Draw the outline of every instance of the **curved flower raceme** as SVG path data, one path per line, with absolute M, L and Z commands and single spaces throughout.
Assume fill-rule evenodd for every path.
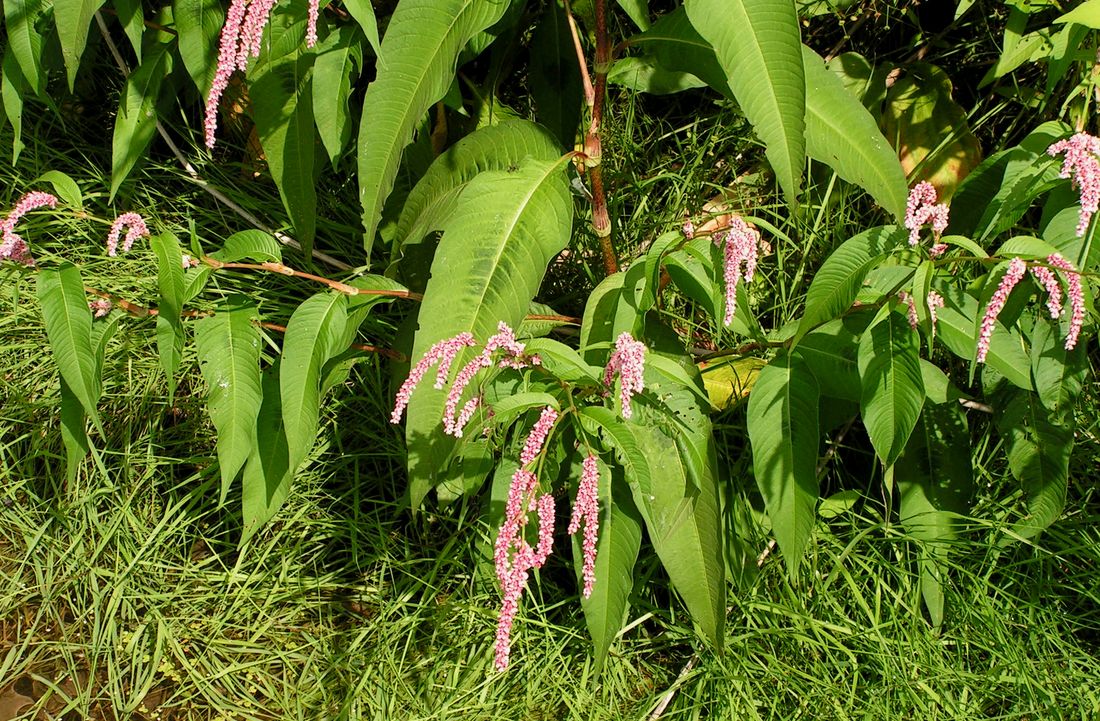
M 23 216 L 32 210 L 43 207 L 56 208 L 57 198 L 51 194 L 39 191 L 33 191 L 23 195 L 10 212 L 4 221 L 0 222 L 0 260 L 10 260 L 29 266 L 34 266 L 34 261 L 29 252 L 29 247 L 23 238 L 15 232 L 15 227 Z
M 928 309 L 933 333 L 934 335 L 938 317 L 937 310 L 944 307 L 945 303 L 944 298 L 937 292 L 933 290 L 929 292 L 926 298 L 926 305 Z
M 1074 266 L 1060 254 L 1054 253 L 1047 257 L 1047 263 L 1051 266 L 1061 270 L 1066 274 L 1067 287 L 1071 310 L 1070 319 L 1070 327 L 1063 347 L 1067 350 L 1071 350 L 1075 347 L 1084 322 L 1085 312 L 1084 294 L 1079 271 Z
M 132 212 L 120 214 L 113 222 L 107 237 L 106 246 L 108 255 L 113 257 L 117 255 L 119 238 L 124 227 L 128 228 L 123 243 L 122 252 L 128 252 L 138 238 L 149 237 L 150 233 L 144 220 L 139 214 Z
M 596 455 L 589 454 L 584 460 L 582 466 L 582 473 L 567 532 L 572 535 L 578 531 L 582 522 L 585 524 L 582 545 L 583 560 L 582 565 L 582 575 L 584 584 L 583 593 L 585 598 L 590 597 L 596 580 L 595 566 L 599 528 L 598 491 L 599 473 Z
M 934 186 L 925 180 L 913 187 L 908 198 L 904 225 L 909 231 L 909 245 L 916 246 L 919 242 L 920 229 L 926 224 L 931 224 L 934 236 L 937 241 L 947 227 L 949 220 L 949 207 L 945 204 L 937 204 L 938 195 Z M 933 256 L 941 254 L 946 250 L 946 246 L 938 242 L 932 247 Z
M 1004 307 L 1011 292 L 1023 277 L 1026 271 L 1026 263 L 1019 257 L 1012 259 L 1006 272 L 986 308 L 982 319 L 977 344 L 976 362 L 984 363 L 988 352 L 991 338 L 996 325 L 997 318 Z
M 728 229 L 714 235 L 714 242 L 723 245 L 724 261 L 725 312 L 723 322 L 724 326 L 729 326 L 732 322 L 736 309 L 736 290 L 741 279 L 750 283 L 754 275 L 760 249 L 761 237 L 759 232 L 740 217 L 735 215 L 731 219 Z
M 1100 139 L 1086 133 L 1078 133 L 1071 137 L 1054 143 L 1047 148 L 1047 153 L 1052 157 L 1062 153 L 1066 154 L 1060 173 L 1060 177 L 1071 179 L 1073 186 L 1080 191 L 1080 206 L 1076 235 L 1083 236 L 1087 229 L 1092 217 L 1100 207 L 1100 149 Z
M 606 366 L 603 381 L 606 386 L 610 387 L 616 373 L 620 374 L 620 397 L 623 418 L 628 419 L 632 418 L 631 397 L 644 389 L 644 360 L 646 348 L 644 343 L 634 340 L 630 333 L 624 332 L 617 338 L 615 349 L 612 353 Z

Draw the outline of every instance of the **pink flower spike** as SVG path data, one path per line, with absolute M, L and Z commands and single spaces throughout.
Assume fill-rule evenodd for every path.
M 616 347 L 609 360 L 604 376 L 604 384 L 609 386 L 616 371 L 620 376 L 620 397 L 623 419 L 629 419 L 633 416 L 630 401 L 633 395 L 644 390 L 644 360 L 646 349 L 645 343 L 634 340 L 630 333 L 624 331 L 616 341 Z
M 684 222 L 682 226 L 682 232 L 684 236 L 687 240 L 691 240 L 694 238 L 695 230 L 694 226 L 690 218 L 685 218 Z
M 89 302 L 89 308 L 93 313 L 95 318 L 101 318 L 107 315 L 112 310 L 113 306 L 112 302 L 110 300 L 101 298 Z
M 492 365 L 490 352 L 487 348 L 463 367 L 456 376 L 446 400 L 443 420 L 444 432 L 455 437 L 462 437 L 462 429 L 471 416 L 476 404 L 472 406 L 468 401 L 459 415 L 458 407 L 465 390 L 479 371 Z
M 15 232 L 15 227 L 24 215 L 33 210 L 43 207 L 56 208 L 57 198 L 51 194 L 39 191 L 34 191 L 24 194 L 10 212 L 4 221 L 0 222 L 0 260 L 11 260 L 32 267 L 34 263 L 29 251 L 29 247 L 23 238 Z
M 1047 257 L 1048 264 L 1065 272 L 1071 309 L 1070 327 L 1065 342 L 1064 348 L 1071 351 L 1075 347 L 1084 322 L 1085 312 L 1084 294 L 1080 274 L 1075 266 L 1057 252 Z
M 937 309 L 944 307 L 945 302 L 942 296 L 937 292 L 933 290 L 928 293 L 926 300 L 926 304 L 929 312 L 933 335 L 935 332 L 936 324 L 938 319 L 937 314 Z
M 471 347 L 477 344 L 470 332 L 464 332 L 448 340 L 441 349 L 440 359 L 435 382 L 433 388 L 442 389 L 446 383 L 450 369 L 456 356 L 465 347 Z
M 1047 152 L 1052 157 L 1062 153 L 1065 155 L 1059 177 L 1071 179 L 1073 186 L 1079 190 L 1080 200 L 1079 220 L 1076 229 L 1077 237 L 1084 236 L 1092 217 L 1100 207 L 1100 143 L 1100 139 L 1085 133 L 1078 133 L 1070 138 L 1059 141 L 1048 147 Z
M 308 10 L 307 33 L 306 32 L 307 47 L 313 48 L 317 41 L 317 25 L 319 13 L 319 0 L 310 0 Z
M 121 232 L 124 227 L 128 228 L 123 244 L 123 252 L 128 252 L 138 238 L 149 237 L 150 233 L 144 220 L 138 213 L 128 212 L 120 215 L 113 221 L 107 237 L 106 246 L 108 255 L 112 257 L 117 256 L 118 243 Z
M 1062 304 L 1062 300 L 1063 296 L 1061 286 L 1056 276 L 1049 268 L 1041 266 L 1034 266 L 1029 269 L 1034 277 L 1042 284 L 1048 295 L 1047 306 L 1051 318 L 1056 319 L 1060 317 L 1063 311 Z
M 210 150 L 214 147 L 220 101 L 222 95 L 228 86 L 230 77 L 238 65 L 239 47 L 242 24 L 245 18 L 248 0 L 231 0 L 224 25 L 221 31 L 219 45 L 219 54 L 215 76 L 206 100 L 204 122 L 205 144 Z
M 399 423 L 413 391 L 431 367 L 442 360 L 451 351 L 451 347 L 457 344 L 458 349 L 466 345 L 465 333 L 458 336 L 439 341 L 429 348 L 412 369 L 396 395 L 394 409 L 391 415 L 391 423 Z
M 552 551 L 553 535 L 555 520 L 555 512 L 553 496 L 548 493 L 540 496 L 537 502 L 537 512 L 539 521 L 538 534 L 538 543 L 531 561 L 534 568 L 538 569 L 542 567 Z
M 989 301 L 982 319 L 977 345 L 976 361 L 984 364 L 988 351 L 991 338 L 996 325 L 997 318 L 1003 309 L 1012 290 L 1024 276 L 1027 267 L 1025 262 L 1017 256 L 1011 262 L 997 289 Z
M 947 251 L 949 246 L 945 243 L 934 243 L 929 250 L 929 254 L 931 258 L 936 258 L 940 256 Z
M 558 417 L 558 413 L 552 406 L 548 406 L 543 409 L 538 420 L 532 428 L 527 438 L 520 456 L 520 466 L 526 466 L 534 462 L 540 453 L 545 442 Z
M 581 478 L 573 508 L 568 533 L 572 535 L 579 531 L 582 520 L 585 525 L 582 546 L 582 574 L 584 585 L 583 594 L 585 598 L 590 597 L 595 581 L 595 564 L 597 549 L 599 522 L 598 497 L 599 470 L 596 456 L 589 454 L 583 461 Z
M 263 34 L 275 4 L 277 0 L 251 0 L 249 5 L 247 14 L 242 22 L 237 50 L 236 65 L 239 70 L 245 71 L 250 57 L 258 57 L 261 51 Z
M 898 296 L 899 300 L 907 304 L 907 317 L 909 324 L 913 330 L 917 330 L 919 323 L 919 319 L 917 313 L 915 301 L 911 294 L 905 291 L 899 291 Z
M 909 231 L 909 245 L 916 246 L 919 242 L 920 229 L 926 224 L 930 223 L 936 240 L 946 230 L 949 220 L 949 210 L 947 204 L 936 204 L 938 197 L 937 192 L 932 184 L 923 180 L 912 189 L 908 198 L 904 225 Z
M 738 283 L 742 280 L 750 283 L 754 275 L 761 244 L 761 234 L 739 216 L 732 216 L 728 230 L 714 235 L 714 243 L 724 243 L 724 267 L 723 271 L 725 292 L 725 311 L 723 324 L 728 327 L 732 322 L 736 309 L 736 291 Z

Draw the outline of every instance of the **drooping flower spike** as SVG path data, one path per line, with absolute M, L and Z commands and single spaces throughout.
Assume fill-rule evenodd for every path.
M 933 290 L 928 292 L 926 303 L 929 313 L 933 335 L 935 332 L 938 317 L 937 310 L 944 307 L 945 303 L 944 298 L 937 292 Z
M 1075 347 L 1084 322 L 1085 312 L 1084 294 L 1079 271 L 1071 263 L 1058 253 L 1054 253 L 1047 257 L 1047 262 L 1050 266 L 1060 269 L 1065 273 L 1071 310 L 1070 327 L 1063 347 L 1067 350 L 1071 350 Z
M 144 220 L 139 214 L 132 212 L 120 214 L 113 222 L 107 237 L 106 246 L 108 255 L 112 257 L 116 256 L 118 251 L 118 243 L 123 227 L 129 228 L 123 240 L 122 252 L 128 252 L 138 238 L 149 237 L 150 233 Z
M 934 186 L 925 180 L 915 185 L 909 194 L 904 225 L 909 231 L 909 245 L 916 246 L 919 242 L 920 229 L 926 224 L 931 224 L 934 236 L 937 241 L 947 227 L 949 220 L 949 207 L 945 204 L 937 204 L 938 195 Z M 937 242 L 933 247 L 933 256 L 939 255 L 946 250 L 946 246 Z
M 761 244 L 761 237 L 759 232 L 740 217 L 733 215 L 727 229 L 714 235 L 714 242 L 723 246 L 724 258 L 724 266 L 723 270 L 725 297 L 725 310 L 723 325 L 728 327 L 732 322 L 736 309 L 736 289 L 741 280 L 751 282 L 754 275 Z
M 584 527 L 582 546 L 583 563 L 582 561 L 583 595 L 589 599 L 596 580 L 595 567 L 599 527 L 598 492 L 599 473 L 596 455 L 588 454 L 584 460 L 582 466 L 582 472 L 567 532 L 572 535 L 578 531 L 583 521 Z
M 991 298 L 985 310 L 981 323 L 977 346 L 976 362 L 984 363 L 988 352 L 991 338 L 996 325 L 997 318 L 1004 307 L 1011 292 L 1023 277 L 1026 271 L 1026 264 L 1021 258 L 1017 257 L 1011 260 L 1010 264 L 997 289 Z
M 1080 206 L 1076 235 L 1083 236 L 1087 229 L 1092 217 L 1100 207 L 1100 149 L 1100 139 L 1086 133 L 1078 133 L 1070 138 L 1061 140 L 1049 146 L 1047 152 L 1051 157 L 1066 153 L 1059 177 L 1071 179 L 1073 186 L 1080 191 Z
M 409 375 L 403 383 L 396 396 L 394 409 L 391 414 L 391 423 L 399 423 L 415 389 L 429 369 L 437 363 L 443 368 L 448 369 L 456 356 L 463 348 L 475 345 L 475 340 L 469 332 L 459 334 L 452 338 L 441 340 L 429 348 L 410 371 Z M 435 388 L 442 388 L 446 377 L 446 373 L 441 373 L 437 375 Z
M 605 386 L 611 387 L 616 372 L 620 375 L 620 397 L 623 418 L 628 419 L 632 418 L 631 397 L 644 389 L 644 360 L 646 349 L 645 343 L 634 340 L 630 333 L 624 332 L 617 338 L 615 349 L 612 353 L 606 366 L 603 381 Z
M 0 222 L 0 261 L 9 260 L 33 267 L 34 261 L 29 252 L 29 247 L 23 238 L 15 232 L 15 227 L 23 216 L 32 210 L 43 207 L 56 208 L 57 198 L 51 194 L 39 191 L 34 191 L 24 194 L 10 212 L 4 221 Z
M 898 299 L 906 304 L 907 310 L 907 319 L 909 324 L 914 331 L 919 327 L 919 319 L 917 313 L 915 300 L 911 294 L 906 291 L 899 291 L 898 295 Z

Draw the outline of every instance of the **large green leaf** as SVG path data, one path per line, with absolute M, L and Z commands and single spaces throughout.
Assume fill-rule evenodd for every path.
M 245 544 L 277 511 L 288 495 L 292 473 L 289 464 L 287 439 L 283 427 L 280 399 L 279 366 L 275 365 L 262 372 L 261 383 L 262 403 L 257 417 L 256 432 L 257 442 L 249 456 L 244 468 L 242 479 L 242 506 L 243 526 L 241 544 Z
M 1069 461 L 1074 443 L 1074 431 L 1072 425 L 1065 425 L 1045 408 L 1035 393 L 1013 389 L 1010 397 L 997 416 L 998 429 L 1008 442 L 1007 454 L 1011 473 L 1023 484 L 1027 497 L 1027 515 L 1014 523 L 1009 534 L 1002 539 L 1002 544 L 1010 543 L 1015 537 L 1032 538 L 1045 529 L 1059 517 L 1064 507 L 1067 493 Z
M 844 242 L 831 253 L 814 276 L 806 295 L 806 309 L 794 338 L 795 342 L 816 326 L 840 316 L 851 307 L 868 273 L 888 251 L 903 244 L 905 240 L 905 231 L 895 226 L 883 226 L 864 231 Z
M 802 46 L 806 80 L 806 145 L 808 154 L 834 168 L 839 176 L 867 190 L 876 201 L 899 221 L 904 217 L 908 190 L 905 175 L 896 154 L 878 128 L 877 123 L 858 98 L 849 92 L 840 78 L 826 67 L 822 58 L 809 48 Z
M 86 429 L 86 421 L 87 417 L 80 401 L 72 391 L 62 375 L 60 379 L 60 427 L 63 444 L 66 450 L 66 478 L 70 483 L 75 479 L 79 466 L 79 462 L 86 456 L 90 449 Z
M 353 78 L 363 64 L 361 40 L 352 27 L 344 25 L 330 35 L 314 49 L 317 55 L 314 66 L 313 93 L 313 107 L 325 109 L 320 113 L 315 114 L 315 123 L 332 165 L 336 166 L 351 136 L 351 120 L 348 104 Z
M 863 422 L 878 456 L 886 467 L 891 466 L 902 452 L 915 426 L 926 398 L 919 356 L 919 336 L 909 325 L 904 313 L 894 310 L 863 335 L 859 345 L 858 362 L 862 389 L 860 403 Z
M 900 496 L 899 519 L 910 535 L 921 542 L 919 557 L 922 593 L 934 627 L 942 624 L 944 609 L 943 581 L 948 569 L 946 561 L 956 534 L 957 518 L 967 510 L 974 489 L 970 442 L 965 416 L 960 406 L 953 404 L 938 406 L 928 404 L 896 465 L 895 476 Z
M 256 446 L 257 418 L 261 404 L 260 335 L 256 322 L 259 318 L 255 305 L 243 296 L 231 296 L 210 316 L 199 319 L 195 325 L 195 338 L 201 371 L 209 389 L 206 407 L 217 432 L 217 451 L 221 480 L 219 503 L 224 502 L 231 484 Z
M 144 61 L 127 77 L 113 131 L 111 184 L 108 202 L 112 202 L 119 188 L 139 160 L 145 156 L 156 129 L 157 117 L 157 105 L 162 81 L 171 70 L 171 56 L 168 44 L 156 44 L 146 55 Z
M 603 366 L 610 355 L 614 342 L 621 333 L 633 331 L 638 318 L 638 312 L 625 298 L 624 286 L 628 275 L 625 271 L 610 275 L 603 279 L 589 295 L 584 310 L 579 341 L 580 351 L 586 363 Z
M 858 341 L 854 332 L 847 327 L 843 319 L 833 319 L 804 336 L 794 352 L 806 362 L 818 380 L 821 395 L 857 403 L 862 395 L 857 362 Z
M 681 454 L 675 439 L 656 428 L 637 424 L 634 428 L 635 437 L 639 439 L 641 452 L 647 457 L 653 477 L 649 493 L 635 493 L 635 500 L 642 514 L 651 541 L 674 587 L 703 633 L 717 648 L 721 648 L 725 617 L 725 572 L 722 529 L 713 459 L 705 466 L 709 472 L 701 479 L 691 479 L 687 460 Z
M 356 21 L 364 33 L 376 56 L 380 56 L 381 50 L 376 18 L 371 0 L 344 0 L 343 5 Z
M 589 598 L 581 597 L 581 606 L 595 649 L 595 671 L 597 675 L 603 666 L 612 643 L 621 629 L 629 604 L 629 598 L 634 582 L 634 568 L 641 545 L 641 521 L 627 488 L 620 482 L 612 482 L 613 493 L 599 494 L 602 504 L 595 566 L 596 582 Z M 583 556 L 581 551 L 580 532 L 573 537 L 574 562 L 579 582 L 583 584 L 581 573 Z M 607 474 L 607 467 L 601 467 L 602 480 Z
M 1031 338 L 1031 375 L 1041 403 L 1055 418 L 1070 418 L 1074 405 L 1086 379 L 1089 367 L 1084 343 L 1078 343 L 1072 351 L 1066 351 L 1064 344 L 1064 336 L 1057 322 L 1043 318 L 1037 320 L 1032 327 Z
M 347 295 L 326 292 L 316 294 L 302 303 L 290 318 L 284 338 L 279 384 L 283 421 L 287 443 L 290 473 L 294 472 L 305 459 L 316 440 L 321 394 L 322 369 L 328 361 L 345 349 L 340 343 L 346 333 L 347 315 Z
M 527 157 L 539 160 L 550 161 L 560 157 L 561 151 L 554 139 L 543 127 L 524 120 L 511 120 L 482 128 L 465 137 L 435 159 L 426 172 L 410 193 L 403 206 L 394 239 L 395 250 L 405 244 L 418 243 L 427 233 L 441 229 L 444 222 L 453 212 L 461 190 L 476 176 L 488 170 L 505 170 L 518 164 Z
M 22 139 L 23 98 L 31 89 L 23 75 L 12 49 L 8 47 L 4 52 L 0 77 L 0 95 L 6 119 L 10 122 L 13 128 L 13 147 L 12 164 L 17 163 L 20 153 L 25 146 Z
M 181 316 L 183 301 L 186 290 L 182 262 L 182 251 L 177 238 L 171 233 L 163 233 L 150 238 L 150 244 L 157 257 L 158 286 L 160 295 L 156 327 L 157 343 L 161 366 L 168 380 L 170 402 L 173 402 L 176 385 L 176 374 L 181 361 L 184 342 L 184 329 Z
M 225 13 L 219 0 L 173 0 L 173 16 L 177 30 L 179 51 L 188 74 L 203 97 L 208 95 L 215 75 L 220 32 L 225 20 Z
M 63 59 L 66 68 L 69 90 L 73 92 L 75 79 L 85 47 L 92 19 L 96 12 L 103 4 L 105 0 L 53 0 L 53 12 L 60 41 Z
M 316 134 L 314 129 L 312 91 L 312 53 L 292 54 L 262 65 L 257 69 L 250 91 L 256 128 L 272 175 L 304 253 L 308 256 L 311 251 L 316 228 L 315 147 Z
M 798 198 L 805 153 L 806 111 L 806 86 L 798 20 L 793 1 L 787 0 L 686 0 L 685 6 L 689 20 L 696 30 L 713 48 L 731 89 L 742 109 L 767 147 L 766 154 L 789 201 L 793 202 Z
M 468 331 L 483 344 L 502 320 L 515 328 L 523 318 L 550 261 L 567 244 L 571 230 L 572 205 L 562 164 L 527 160 L 513 172 L 491 171 L 480 174 L 464 190 L 461 201 L 445 224 L 421 307 L 411 357 L 416 360 L 435 342 Z M 410 499 L 415 509 L 432 486 L 454 444 L 441 428 L 446 392 L 435 390 L 425 383 L 414 393 L 408 408 L 407 436 L 410 468 Z M 456 358 L 455 370 L 472 356 L 471 351 Z
M 364 245 L 368 259 L 384 203 L 393 186 L 404 149 L 412 141 L 414 132 L 427 110 L 445 95 L 453 80 L 459 55 L 467 41 L 499 20 L 509 4 L 493 0 L 403 0 L 395 9 L 383 38 L 376 77 L 366 91 L 360 123 L 358 155 L 359 193 L 365 232 Z
M 43 0 L 5 0 L 3 9 L 8 41 L 8 50 L 14 57 L 26 82 L 38 95 L 45 91 L 45 75 L 42 69 L 42 57 L 43 39 L 36 26 L 37 21 L 43 10 Z
M 142 39 L 145 29 L 144 24 L 143 9 L 141 0 L 114 0 L 113 4 L 119 22 L 133 49 L 139 65 L 143 57 Z
M 815 522 L 815 507 L 819 493 L 816 470 L 819 442 L 818 417 L 819 389 L 813 373 L 798 356 L 783 355 L 762 368 L 749 397 L 747 424 L 752 449 L 754 474 L 765 503 L 775 536 L 792 577 L 796 576 Z
M 101 384 L 92 344 L 92 318 L 88 307 L 81 275 L 77 267 L 65 261 L 56 269 L 45 268 L 38 272 L 38 296 L 43 315 L 44 323 L 53 358 L 67 386 L 102 433 L 96 406 L 101 392 Z

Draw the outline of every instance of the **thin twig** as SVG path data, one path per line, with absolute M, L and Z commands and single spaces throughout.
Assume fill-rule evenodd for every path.
M 302 250 L 300 243 L 293 238 L 272 228 L 207 182 L 198 172 L 171 138 L 158 117 L 156 121 L 156 129 L 187 174 L 190 180 L 217 200 L 256 228 L 273 236 L 281 243 L 300 251 Z M 130 71 L 117 46 L 111 37 L 101 12 L 97 11 L 95 16 L 100 32 L 123 76 L 129 78 Z M 321 251 L 314 249 L 311 256 L 339 270 L 351 270 L 352 266 Z
M 363 289 L 321 276 L 294 269 L 281 263 L 274 262 L 252 263 L 224 262 L 204 255 L 200 260 L 214 269 L 261 270 L 271 272 L 290 277 L 297 277 L 317 282 L 346 295 L 352 296 L 363 295 L 374 295 L 408 299 L 418 301 L 423 301 L 423 295 L 415 292 L 404 290 L 380 289 Z

